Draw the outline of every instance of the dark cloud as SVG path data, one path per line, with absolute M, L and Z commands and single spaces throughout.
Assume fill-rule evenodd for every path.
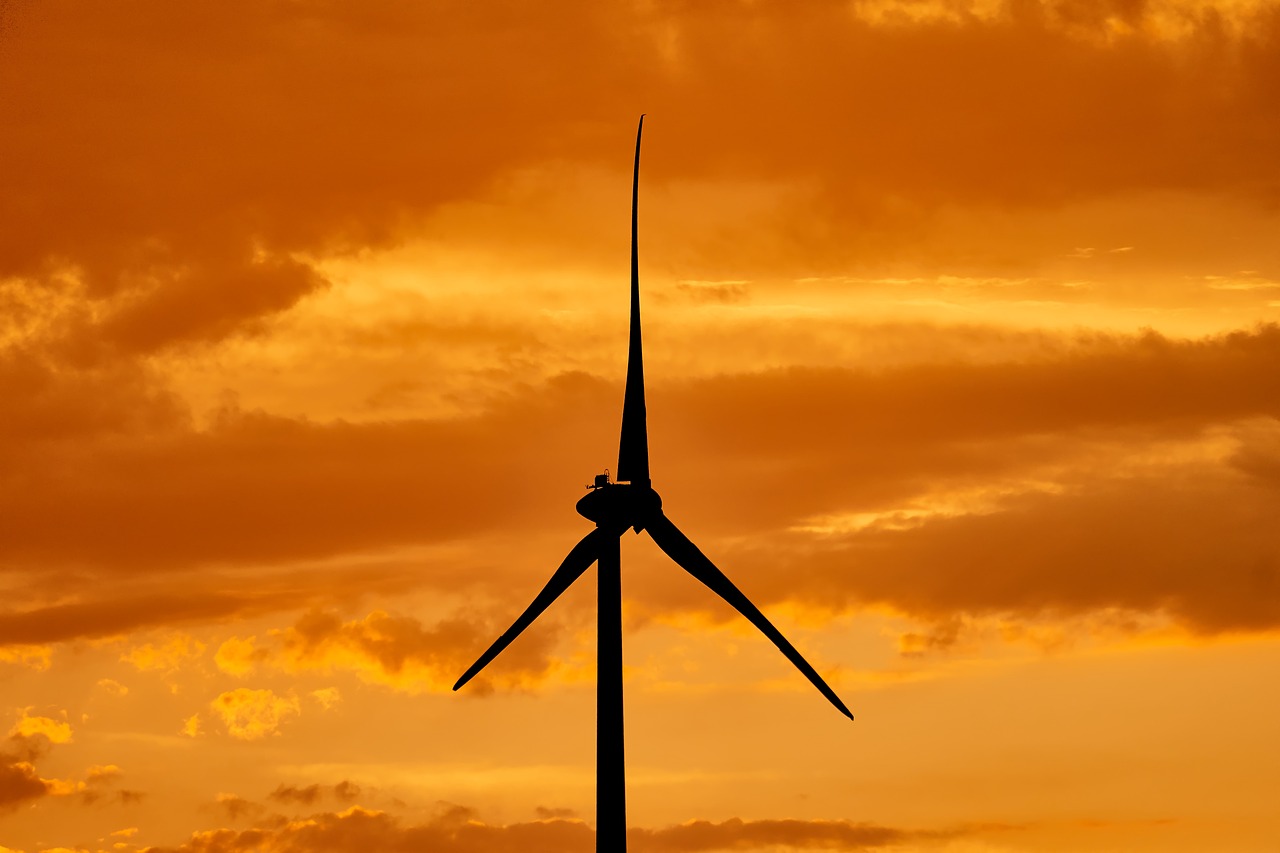
M 114 803 L 126 805 L 139 803 L 144 796 L 141 792 L 115 788 L 123 775 L 119 767 L 112 765 L 97 765 L 88 767 L 81 782 L 42 778 L 33 763 L 48 753 L 52 743 L 44 734 L 25 735 L 15 734 L 9 736 L 0 750 L 0 812 L 10 811 L 47 796 L 69 797 L 86 806 Z
M 1253 483 L 1266 489 L 1280 489 L 1280 432 L 1260 432 L 1243 441 L 1230 461 L 1233 467 L 1250 477 Z
M 1271 327 L 1185 342 L 1157 336 L 1103 339 L 1030 361 L 922 365 L 874 372 L 803 368 L 716 377 L 651 389 L 650 424 L 657 481 L 673 517 L 705 546 L 709 537 L 777 531 L 823 514 L 881 511 L 941 489 L 982 486 L 1002 477 L 1046 477 L 1097 496 L 1092 505 L 1133 523 L 1118 526 L 1087 517 L 1087 503 L 1029 497 L 1020 512 L 932 523 L 918 531 L 875 534 L 875 558 L 896 571 L 935 557 L 923 545 L 929 535 L 958 548 L 973 529 L 976 553 L 992 555 L 985 543 L 1004 541 L 1011 554 L 1060 536 L 1045 524 L 1069 525 L 1077 537 L 1067 551 L 1092 565 L 1115 567 L 1107 553 L 1154 568 L 1120 575 L 1099 569 L 1096 592 L 1079 603 L 1171 607 L 1211 625 L 1206 609 L 1234 589 L 1262 608 L 1240 625 L 1267 623 L 1269 606 L 1242 581 L 1208 595 L 1164 580 L 1239 562 L 1240 577 L 1269 577 L 1266 526 L 1250 520 L 1265 512 L 1274 452 L 1261 437 L 1240 451 L 1235 465 L 1250 478 L 1092 489 L 1087 476 L 1159 441 L 1192 439 L 1245 422 L 1271 425 L 1280 413 L 1280 329 Z M 74 636 L 103 636 L 174 619 L 189 621 L 332 602 L 335 588 L 366 591 L 397 583 L 445 584 L 455 591 L 484 578 L 447 562 L 413 576 L 371 570 L 337 575 L 259 573 L 252 588 L 207 570 L 199 578 L 204 595 L 175 597 L 160 581 L 174 571 L 202 566 L 253 566 L 506 533 L 564 529 L 564 546 L 540 559 L 553 565 L 579 529 L 568 509 L 586 475 L 612 461 L 618 389 L 589 376 L 567 375 L 497 400 L 478 414 L 454 420 L 324 424 L 228 408 L 204 431 L 180 425 L 44 445 L 41 455 L 20 457 L 0 485 L 0 515 L 13 521 L 0 548 L 0 562 L 11 571 L 76 572 L 81 582 L 104 571 L 138 581 L 106 597 L 87 592 L 78 602 L 30 600 L 28 607 L 0 615 L 0 642 L 43 642 Z M 1204 546 L 1176 553 L 1160 545 L 1159 524 L 1172 525 L 1169 542 L 1205 530 Z M 987 600 L 985 607 L 1034 605 L 1012 596 Z M 1091 576 L 1044 554 L 1063 576 Z M 1183 569 L 1171 571 L 1142 555 L 1164 554 Z M 877 596 L 873 587 L 849 583 L 849 596 Z M 375 658 L 398 653 L 394 644 L 366 649 Z M 1206 551 L 1213 536 L 1222 537 L 1217 557 Z M 1223 514 L 1237 502 L 1241 509 L 1234 523 Z M 1214 501 L 1197 508 L 1196 491 Z M 642 580 L 637 595 L 655 594 Z
M 186 269 L 166 269 L 157 273 L 154 280 L 128 292 L 96 331 L 104 343 L 124 355 L 155 351 L 172 343 L 195 340 L 219 340 L 239 331 L 252 330 L 255 319 L 287 309 L 303 296 L 327 286 L 327 281 L 308 265 L 286 258 L 275 258 L 234 264 L 211 264 L 197 271 Z
M 118 599 L 92 600 L 79 603 L 36 608 L 20 612 L 0 613 L 0 644 L 32 644 L 52 642 L 70 638 L 111 636 L 154 624 L 159 617 L 166 624 L 219 618 L 242 612 L 249 608 L 250 600 L 244 597 L 209 595 L 194 597 L 187 595 L 167 594 Z
M 90 767 L 86 774 L 84 785 L 84 789 L 79 792 L 80 802 L 89 805 L 106 801 L 125 802 L 129 801 L 133 797 L 125 797 L 120 790 L 111 790 L 119 781 L 123 774 L 119 767 L 112 765 Z
M 270 828 L 254 828 L 241 831 L 222 829 L 198 833 L 185 843 L 173 848 L 147 848 L 148 853 L 291 853 L 307 850 L 324 850 L 336 853 L 377 850 L 393 853 L 426 850 L 477 853 L 482 851 L 519 850 L 535 853 L 568 853 L 593 850 L 593 833 L 585 825 L 577 822 L 553 821 L 493 826 L 470 820 L 474 813 L 468 809 L 450 809 L 424 825 L 406 826 L 390 815 L 353 807 L 343 812 L 312 815 L 310 819 Z
M 334 796 L 341 801 L 352 802 L 361 796 L 362 791 L 361 787 L 348 780 L 344 780 L 334 785 L 333 790 Z
M 595 381 L 565 378 L 539 394 L 526 392 L 483 416 L 452 421 L 409 421 L 361 424 L 309 422 L 255 412 L 228 411 L 208 430 L 140 436 L 133 442 L 77 442 L 50 448 L 46 456 L 26 462 L 42 476 L 32 484 L 12 477 L 0 499 L 0 510 L 24 535 L 0 550 L 0 561 L 113 565 L 133 570 L 205 562 L 234 562 L 328 555 L 348 550 L 458 538 L 491 527 L 496 517 L 517 525 L 536 512 L 543 484 L 572 477 L 559 470 L 552 479 L 548 461 L 562 456 L 580 430 L 572 415 L 612 390 Z
M 318 801 L 323 792 L 320 784 L 313 784 L 306 786 L 288 786 L 281 784 L 268 795 L 269 799 L 284 803 L 294 803 L 302 805 L 310 805 Z
M 218 340 L 258 317 L 278 312 L 326 283 L 298 254 L 347 251 L 394 242 L 411 222 L 445 202 L 470 195 L 507 168 L 544 157 L 565 121 L 560 92 L 627 44 L 620 33 L 606 45 L 604 18 L 586 13 L 580 23 L 545 27 L 545 19 L 511 7 L 496 31 L 488 11 L 382 2 L 360 14 L 317 5 L 294 7 L 237 2 L 197 11 L 156 3 L 137 8 L 127 19 L 66 4 L 14 13 L 3 60 L 8 131 L 0 144 L 0 159 L 22 164 L 0 205 L 13 227 L 0 236 L 0 274 L 46 279 L 55 271 L 74 269 L 102 310 L 81 333 L 125 352 L 147 352 L 181 341 Z M 497 54 L 538 73 L 509 74 L 490 61 Z M 410 51 L 402 38 L 412 30 L 420 37 Z
M 844 821 L 764 820 L 745 821 L 735 818 L 723 822 L 697 821 L 656 830 L 628 830 L 628 849 L 658 853 L 692 853 L 696 851 L 793 849 L 860 850 L 898 846 L 908 842 L 926 842 L 955 836 L 963 833 L 939 833 L 914 831 L 869 824 Z
M 649 177 L 656 182 L 758 182 L 810 187 L 798 208 L 778 214 L 776 240 L 707 239 L 699 252 L 722 274 L 774 264 L 809 269 L 894 252 L 926 212 L 948 205 L 1050 205 L 1076 198 L 1158 189 L 1231 194 L 1274 202 L 1280 125 L 1270 104 L 1279 73 L 1280 13 L 1268 8 L 1224 20 L 1221 13 L 1113 2 L 1011 3 L 988 19 L 946 7 L 949 19 L 883 26 L 860 19 L 845 5 L 815 1 L 787 5 L 559 2 L 553 15 L 534 14 L 515 3 L 477 9 L 385 0 L 353 6 L 235 2 L 192 8 L 148 0 L 125 17 L 66 1 L 10 10 L 1 69 L 8 82 L 0 160 L 13 164 L 1 203 L 0 274 L 53 282 L 51 270 L 75 270 L 100 309 L 80 336 L 124 352 L 150 352 L 180 342 L 222 339 L 326 285 L 304 258 L 397 243 L 445 206 L 487 195 L 518 171 L 569 164 L 623 170 L 631 121 L 644 108 L 662 123 L 664 143 L 651 152 Z M 1177 18 L 1186 31 L 1180 39 L 1160 36 L 1159 14 Z M 579 250 L 574 235 L 560 235 L 563 251 Z
M 885 523 L 847 534 L 820 537 L 787 536 L 756 547 L 729 548 L 719 562 L 736 569 L 746 591 L 762 600 L 791 599 L 833 608 L 882 603 L 937 624 L 917 645 L 944 648 L 955 642 L 964 627 L 958 616 L 1009 616 L 1020 619 L 1053 618 L 1116 610 L 1169 616 L 1189 628 L 1210 633 L 1280 628 L 1280 535 L 1268 521 L 1280 511 L 1280 495 L 1253 490 L 1225 471 L 1192 477 L 1126 478 L 1091 485 L 1059 495 L 1029 494 L 1007 500 L 998 510 L 952 517 L 935 517 L 903 529 Z
M 279 803 L 306 806 L 313 805 L 323 797 L 330 795 L 341 801 L 352 802 L 362 794 L 360 787 L 349 781 L 345 780 L 333 786 L 326 786 L 316 783 L 304 786 L 296 786 L 281 784 L 269 794 L 268 798 Z
M 250 818 L 262 815 L 265 811 L 264 807 L 260 804 L 235 795 L 227 794 L 220 794 L 213 805 L 213 809 L 232 822 L 238 821 L 242 818 Z
M 1207 428 L 1243 419 L 1280 417 L 1280 329 L 1270 325 L 1254 331 L 1180 342 L 1154 334 L 1102 341 L 1048 358 L 985 364 L 943 363 L 874 372 L 801 368 L 719 377 L 651 393 L 650 426 L 655 459 L 666 460 L 659 485 L 668 499 L 700 494 L 689 510 L 700 520 L 740 530 L 747 525 L 776 528 L 832 512 L 874 511 L 947 483 L 975 485 L 999 476 L 1036 471 L 1036 466 L 1078 463 L 1081 449 L 1110 442 L 1138 453 L 1145 444 L 1176 437 L 1195 437 Z
M 517 850 L 541 853 L 570 853 L 594 849 L 594 832 L 581 822 L 557 819 L 494 826 L 478 820 L 473 810 L 455 805 L 444 809 L 427 823 L 408 826 L 386 814 L 353 807 L 343 812 L 313 815 L 308 821 L 239 831 L 226 829 L 197 833 L 187 842 L 174 848 L 146 848 L 151 853 L 299 853 L 304 850 L 353 851 L 377 850 L 390 852 L 426 850 L 462 853 Z M 968 835 L 1004 831 L 1007 827 L 991 826 L 942 831 L 909 830 L 843 821 L 759 820 L 733 819 L 718 823 L 702 821 L 654 830 L 638 828 L 628 830 L 628 848 L 641 853 L 691 853 L 730 850 L 822 849 L 859 850 L 893 848 L 909 842 L 926 845 Z
M 76 368 L 53 356 L 36 341 L 26 345 L 0 349 L 0 392 L 6 401 L 6 417 L 0 425 L 0 460 L 11 466 L 19 464 L 22 458 L 67 441 L 125 435 L 141 436 L 190 426 L 187 410 L 150 369 L 134 364 L 122 363 Z
M 418 565 L 397 565 L 389 567 L 370 566 L 344 567 L 323 571 L 289 568 L 277 570 L 261 566 L 255 573 L 253 586 L 247 586 L 241 573 L 210 570 L 186 579 L 181 595 L 168 591 L 170 581 L 160 571 L 135 583 L 119 583 L 107 594 L 91 590 L 96 574 L 92 566 L 41 575 L 37 581 L 10 596 L 12 605 L 28 602 L 23 608 L 0 612 L 0 644 L 40 644 L 80 637 L 110 637 L 153 628 L 223 620 L 340 602 L 349 607 L 362 597 L 390 594 L 422 583 Z M 45 605 L 45 600 L 64 598 L 66 588 L 79 588 L 81 601 L 73 603 Z
M 538 806 L 535 809 L 535 813 L 540 820 L 565 819 L 573 819 L 579 817 L 574 810 L 566 808 L 561 808 Z
M 45 796 L 50 792 L 51 786 L 37 774 L 34 768 L 30 763 L 12 760 L 4 756 L 0 756 L 0 811 L 11 810 L 26 802 Z
M 461 538 L 501 525 L 505 529 L 562 516 L 542 508 L 551 485 L 609 460 L 617 389 L 586 376 L 564 376 L 539 389 L 524 389 L 476 416 L 455 420 L 325 424 L 228 409 L 208 431 L 179 430 L 141 440 L 65 446 L 39 461 L 40 479 L 12 480 L 0 494 L 0 513 L 19 522 L 0 548 L 0 559 L 32 563 L 87 562 L 132 568 L 325 556 L 350 550 Z M 1280 329 L 1266 329 L 1183 343 L 1151 334 L 1036 362 L 914 367 L 877 373 L 802 368 L 706 379 L 651 391 L 651 432 L 663 482 L 692 494 L 692 482 L 713 478 L 741 495 L 725 509 L 770 514 L 775 522 L 845 506 L 857 491 L 1007 465 L 1005 445 L 1035 456 L 1057 437 L 1120 429 L 1191 435 L 1211 424 L 1280 413 Z

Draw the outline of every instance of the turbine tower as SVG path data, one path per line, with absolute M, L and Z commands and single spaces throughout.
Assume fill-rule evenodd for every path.
M 824 680 L 756 606 L 668 519 L 650 481 L 641 337 L 637 243 L 638 183 L 643 114 L 636 135 L 631 226 L 631 280 L 629 348 L 616 483 L 606 474 L 597 475 L 590 492 L 575 505 L 578 512 L 597 525 L 571 551 L 533 602 L 461 677 L 452 689 L 459 690 L 512 642 L 512 641 L 594 563 L 598 564 L 597 803 L 596 853 L 624 853 L 626 847 L 620 541 L 627 528 L 646 532 L 673 561 L 731 605 L 761 631 L 840 712 L 852 720 L 853 715 Z

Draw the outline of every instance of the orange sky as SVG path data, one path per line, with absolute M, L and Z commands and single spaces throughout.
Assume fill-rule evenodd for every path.
M 1280 304 L 1280 6 L 1272 0 L 868 0 L 864 2 L 261 2 L 97 4 L 12 0 L 0 5 L 0 729 L 0 852 L 590 851 L 594 813 L 594 571 L 461 694 L 450 685 L 530 599 L 589 524 L 571 510 L 592 475 L 615 464 L 625 358 L 629 168 L 636 116 L 649 113 L 641 191 L 641 259 L 653 476 L 669 514 L 790 637 L 857 715 L 849 724 L 760 636 L 641 537 L 624 537 L 629 810 L 633 851 L 1274 851 L 1280 840 L 1280 687 Z

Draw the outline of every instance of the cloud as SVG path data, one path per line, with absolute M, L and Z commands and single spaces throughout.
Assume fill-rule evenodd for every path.
M 72 728 L 65 720 L 57 720 L 42 716 L 33 716 L 29 714 L 31 708 L 20 709 L 20 717 L 9 730 L 9 737 L 19 736 L 24 738 L 39 737 L 46 738 L 49 742 L 58 744 L 70 742 L 72 738 Z
M 1005 620 L 1005 635 L 1036 633 L 1036 622 L 1092 617 L 1098 628 L 1138 630 L 1144 622 L 1171 620 L 1192 631 L 1209 634 L 1280 629 L 1280 537 L 1266 521 L 1280 509 L 1280 490 L 1259 484 L 1234 464 L 1245 453 L 1223 458 L 1166 461 L 1152 468 L 1098 470 L 1084 465 L 1062 478 L 1057 489 L 1016 491 L 976 506 L 942 504 L 915 517 L 902 513 L 870 514 L 852 526 L 805 529 L 728 544 L 710 553 L 758 604 L 790 600 L 828 613 L 882 604 L 932 624 L 927 634 L 904 637 L 904 650 L 946 649 L 984 620 Z M 639 594 L 656 606 L 702 609 L 695 603 L 662 599 L 646 589 Z M 712 610 L 727 619 L 727 608 Z M 1274 435 L 1274 424 L 1261 433 Z
M 775 566 L 804 590 L 801 596 L 887 603 L 912 615 L 943 621 L 953 614 L 1017 614 L 1029 618 L 1117 609 L 1167 615 L 1194 630 L 1210 633 L 1280 628 L 1280 537 L 1259 520 L 1280 510 L 1276 494 L 1255 493 L 1226 473 L 1182 482 L 1177 478 L 1120 481 L 1082 490 L 1077 495 L 1029 495 L 995 513 L 932 519 L 908 530 L 871 529 L 774 552 Z
M 566 548 L 575 528 L 558 484 L 610 452 L 617 388 L 579 373 L 513 393 L 464 418 L 377 423 L 322 423 L 227 409 L 210 428 L 78 444 L 43 457 L 50 474 L 0 485 L 0 512 L 23 520 L 0 545 L 0 555 L 15 564 L 122 578 L 108 587 L 82 585 L 84 600 L 0 613 L 0 643 L 27 644 L 333 603 L 333 591 L 424 584 L 452 591 L 494 586 L 503 574 L 477 573 L 462 551 L 413 571 L 358 567 L 322 571 L 290 572 L 288 562 L 447 542 L 485 535 L 563 528 Z M 1212 441 L 1280 416 L 1280 381 L 1272 368 L 1280 357 L 1280 328 L 1266 327 L 1189 341 L 1156 335 L 1097 337 L 1025 360 L 923 364 L 879 370 L 792 368 L 711 377 L 650 388 L 651 433 L 668 511 L 702 545 L 749 531 L 766 548 L 788 529 L 829 515 L 893 512 L 953 491 L 994 491 L 1021 482 L 1102 493 L 1115 513 L 1139 513 L 1131 533 L 1081 527 L 1081 554 L 1145 546 L 1144 519 L 1158 509 L 1170 520 L 1188 513 L 1141 491 L 1089 483 L 1181 442 Z M 293 667 L 350 667 L 381 683 L 451 682 L 455 666 L 488 642 L 490 629 L 470 616 L 428 627 L 385 615 L 346 625 L 323 620 L 295 629 L 287 648 Z M 1235 500 L 1265 512 L 1267 493 L 1228 473 L 1208 484 L 1221 498 L 1206 520 Z M 1171 591 L 1156 571 L 1142 574 L 1146 593 L 1091 597 L 1104 606 L 1123 599 L 1163 608 Z M 1254 441 L 1237 464 L 1265 483 L 1271 459 Z M 884 564 L 901 563 L 920 537 L 879 533 L 878 547 L 898 549 Z M 199 593 L 159 592 L 176 571 L 204 566 L 204 573 L 184 575 Z M 226 645 L 219 664 L 247 671 L 257 660 Z M 254 585 L 207 567 L 254 566 Z M 662 600 L 654 584 L 642 577 L 633 588 L 642 603 Z M 135 649 L 139 663 L 160 666 L 164 645 Z M 517 668 L 531 673 L 546 669 L 540 650 L 528 645 L 532 657 Z M 1070 495 L 1027 502 L 1039 510 L 1067 506 Z M 1264 536 L 1255 525 L 1256 557 L 1265 561 Z M 148 519 L 148 536 L 133 535 L 138 519 Z M 423 495 L 449 495 L 423 510 Z
M 428 626 L 415 618 L 376 611 L 361 619 L 346 621 L 331 612 L 313 611 L 302 616 L 292 627 L 272 632 L 268 645 L 257 647 L 255 638 L 235 641 L 235 654 L 249 654 L 264 666 L 289 673 L 349 671 L 364 681 L 411 692 L 448 690 L 464 670 L 506 626 L 459 615 Z M 478 683 L 480 691 L 499 683 L 508 687 L 520 687 L 544 678 L 557 666 L 550 654 L 556 634 L 554 624 L 528 628 L 520 643 L 514 644 Z M 229 672 L 240 671 L 228 652 Z
M 260 815 L 266 810 L 259 804 L 230 793 L 218 793 L 215 799 L 216 809 L 225 815 L 228 820 L 235 821 L 243 817 L 252 817 Z
M 71 728 L 48 718 L 27 716 L 28 708 L 22 712 L 22 719 L 12 728 L 4 749 L 0 750 L 0 813 L 47 796 L 64 797 L 75 795 L 84 805 L 93 804 L 113 795 L 108 789 L 119 781 L 123 774 L 117 765 L 94 765 L 88 768 L 82 780 L 41 777 L 33 763 L 47 754 L 53 745 L 67 743 L 71 740 Z M 136 802 L 142 795 L 132 791 L 116 791 L 113 798 L 122 803 Z
M 10 760 L 0 756 L 0 811 L 13 809 L 25 802 L 37 799 L 50 793 L 51 788 L 50 783 L 38 776 L 33 765 L 28 762 Z
M 163 644 L 158 646 L 150 643 L 134 647 L 122 655 L 120 659 L 131 664 L 139 671 L 157 670 L 162 671 L 173 671 L 189 660 L 193 660 L 203 654 L 206 645 L 185 634 L 174 634 Z
M 92 785 L 113 782 L 121 777 L 122 773 L 119 767 L 115 765 L 93 765 L 86 772 L 86 783 Z
M 339 853 L 368 850 L 397 851 L 422 850 L 482 853 L 518 849 L 532 853 L 569 853 L 594 849 L 594 833 L 583 822 L 553 817 L 532 822 L 497 825 L 480 822 L 473 810 L 458 806 L 443 809 L 428 822 L 409 826 L 389 814 L 355 807 L 336 813 L 322 813 L 300 820 L 243 830 L 220 829 L 196 833 L 186 842 L 174 848 L 151 848 L 154 853 L 246 853 L 322 849 Z M 912 830 L 845 821 L 745 820 L 735 818 L 721 822 L 699 821 L 658 829 L 633 828 L 628 831 L 628 848 L 641 853 L 693 853 L 734 850 L 833 850 L 900 849 L 905 842 L 926 846 L 956 838 L 1007 831 L 1005 826 L 976 826 L 944 831 Z
M 634 109 L 617 106 L 643 102 L 663 129 L 663 146 L 651 155 L 651 180 L 661 185 L 762 183 L 801 188 L 799 208 L 774 212 L 770 240 L 708 237 L 697 252 L 722 276 L 736 268 L 828 265 L 895 250 L 893 242 L 945 205 L 1053 205 L 1066 199 L 1166 188 L 1273 199 L 1280 125 L 1269 107 L 1279 29 L 1274 8 L 1206 13 L 1194 4 L 1006 3 L 963 15 L 954 4 L 789 4 L 785 10 L 769 6 L 559 2 L 551 17 L 506 9 L 504 37 L 496 38 L 485 11 L 384 0 L 349 9 L 230 2 L 196 10 L 148 0 L 125 22 L 67 1 L 11 14 L 5 62 L 12 88 L 0 160 L 24 164 L 1 201 L 0 274 L 41 280 L 45 291 L 70 270 L 94 305 L 75 334 L 81 347 L 134 354 L 243 332 L 327 285 L 309 258 L 389 245 L 431 227 L 432 215 L 493 193 L 523 173 L 565 165 L 623 172 Z M 468 237 L 483 241 L 488 220 L 479 218 Z M 561 251 L 578 251 L 581 241 L 564 232 Z M 871 8 L 897 10 L 881 22 Z
M 126 696 L 129 692 L 128 687 L 110 678 L 104 678 L 98 680 L 96 684 L 111 696 L 120 697 Z
M 628 830 L 628 848 L 655 853 L 734 850 L 815 849 L 857 850 L 899 846 L 907 842 L 925 842 L 966 834 L 961 832 L 951 833 L 912 831 L 870 824 L 845 821 L 761 820 L 746 821 L 735 818 L 723 822 L 697 821 L 657 830 Z
M 302 787 L 281 785 L 269 794 L 267 798 L 283 803 L 293 803 L 301 805 L 312 805 L 320 799 L 322 792 L 320 784 L 314 784 Z
M 157 615 L 163 614 L 160 625 L 218 618 L 251 609 L 253 603 L 243 595 L 214 594 L 199 596 L 143 592 L 127 598 L 109 594 L 100 599 L 48 606 L 0 614 L 0 642 L 39 638 L 44 641 L 57 641 L 75 637 L 102 637 L 128 633 L 132 629 L 157 625 Z M 140 669 L 173 668 L 185 652 L 148 645 L 131 651 L 126 659 Z M 191 655 L 199 655 L 192 646 Z
M 341 693 L 337 687 L 329 687 L 327 688 L 321 688 L 310 692 L 309 695 L 319 703 L 324 710 L 330 710 L 338 705 L 342 699 Z
M 12 663 L 40 671 L 46 670 L 51 666 L 52 648 L 48 646 L 30 645 L 0 646 L 0 662 Z
M 269 689 L 239 688 L 224 692 L 209 704 L 216 717 L 220 717 L 230 735 L 240 740 L 257 740 L 270 735 L 278 735 L 280 726 L 286 719 L 300 714 L 300 706 L 296 697 L 279 696 Z
M 256 648 L 254 638 L 231 637 L 223 642 L 217 650 L 214 657 L 215 663 L 220 670 L 231 675 L 242 677 L 253 672 L 257 663 L 264 659 L 269 653 L 264 650 Z
M 959 614 L 1046 618 L 1115 611 L 1170 617 L 1196 631 L 1270 630 L 1280 625 L 1274 566 L 1280 557 L 1280 539 L 1266 520 L 1277 512 L 1275 390 L 1262 363 L 1276 359 L 1276 330 L 1179 343 L 1153 336 L 1036 363 L 921 367 L 872 375 L 841 371 L 786 370 L 702 384 L 669 411 L 683 420 L 680 453 L 690 463 L 663 484 L 667 512 L 759 603 L 792 600 L 826 611 L 881 603 L 943 626 Z M 627 587 L 644 610 L 704 609 L 683 587 L 660 586 L 646 574 Z M 687 507 L 677 502 L 677 491 L 702 497 Z
M 7 341 L 0 349 L 0 389 L 7 399 L 9 416 L 0 427 L 0 458 L 13 465 L 35 445 L 53 449 L 61 442 L 124 435 L 151 434 L 190 426 L 189 415 L 181 401 L 165 384 L 154 368 L 128 360 L 86 365 L 59 351 L 50 341 L 38 335 L 18 342 Z
M 113 798 L 120 803 L 133 802 L 136 792 L 117 791 L 113 792 L 106 790 L 118 783 L 124 775 L 120 767 L 113 765 L 95 765 L 88 768 L 83 782 L 78 788 L 81 801 L 86 804 L 93 804 L 109 798 Z
M 192 270 L 189 264 L 162 267 L 162 272 L 140 290 L 131 289 L 98 330 L 105 344 L 124 354 L 153 352 L 175 342 L 219 340 L 249 327 L 259 317 L 283 311 L 308 294 L 326 287 L 329 283 L 307 264 L 285 257 L 234 262 L 206 261 L 206 267 Z
M 230 616 L 249 615 L 296 606 L 317 593 L 315 589 L 286 575 L 273 585 L 267 577 L 257 587 L 227 592 L 221 588 L 234 583 L 212 575 L 191 579 L 191 585 L 209 584 L 200 594 L 157 592 L 153 588 L 164 583 L 162 574 L 158 583 L 145 583 L 131 590 L 125 584 L 100 598 L 0 613 L 0 643 L 33 639 L 56 642 L 78 637 L 110 637 L 150 628 L 173 627 L 189 623 L 216 621 Z M 172 647 L 177 638 L 160 647 L 150 644 L 129 651 L 123 659 L 142 669 L 173 669 L 183 660 L 198 657 L 203 648 L 198 642 L 186 649 Z
M 185 720 L 180 732 L 184 736 L 192 738 L 198 737 L 202 734 L 201 725 L 199 714 L 193 714 Z
M 583 450 L 608 444 L 572 413 L 615 408 L 615 388 L 578 374 L 501 399 L 479 415 L 454 420 L 321 424 L 258 413 L 229 411 L 211 430 L 116 445 L 104 456 L 91 444 L 66 455 L 77 479 L 48 476 L 35 489 L 0 494 L 0 506 L 27 520 L 2 547 L 9 558 L 53 564 L 87 561 L 137 572 L 151 566 L 300 559 L 371 548 L 456 539 L 564 516 L 540 508 L 547 484 L 563 481 L 570 464 L 585 464 Z M 924 365 L 873 374 L 854 370 L 798 368 L 724 376 L 651 389 L 654 450 L 667 460 L 664 485 L 703 479 L 712 458 L 722 481 L 751 499 L 725 505 L 732 511 L 763 506 L 776 515 L 784 497 L 801 516 L 826 508 L 866 479 L 871 489 L 891 480 L 905 482 L 987 462 L 966 451 L 974 442 L 1019 440 L 1093 430 L 1138 427 L 1183 433 L 1237 418 L 1276 414 L 1280 391 L 1269 367 L 1280 354 L 1280 329 L 1268 328 L 1183 343 L 1152 334 L 1136 339 L 1119 338 L 1030 363 Z M 0 618 L 0 635 L 13 642 L 54 633 L 34 626 L 82 615 L 67 605 Z M 211 616 L 249 605 L 241 592 L 222 592 L 184 607 L 170 595 L 153 606 Z M 124 519 L 149 518 L 149 537 L 123 536 Z M 451 495 L 420 512 L 423 483 L 436 495 Z M 69 523 L 80 532 L 73 540 L 60 534 Z
M 526 446 L 534 436 L 547 439 L 540 450 L 554 453 L 572 440 L 555 434 L 569 419 L 551 408 L 555 401 L 575 403 L 600 391 L 598 383 L 566 377 L 542 395 L 524 394 L 482 417 L 457 420 L 322 424 L 259 413 L 227 411 L 209 431 L 140 436 L 103 456 L 91 441 L 61 448 L 66 476 L 50 471 L 40 491 L 0 493 L 0 506 L 25 520 L 26 537 L 6 548 L 9 558 L 65 565 L 91 564 L 138 572 L 164 564 L 263 561 L 325 556 L 348 550 L 455 539 L 493 525 L 473 507 L 500 501 L 495 508 L 517 522 L 530 516 L 537 474 L 547 465 Z M 66 605 L 10 615 L 0 624 L 0 638 L 46 636 L 54 632 L 38 626 L 100 615 L 80 612 L 81 605 Z M 245 604 L 243 591 L 222 591 L 210 597 L 152 593 L 155 606 L 190 611 L 193 617 L 225 613 Z M 147 537 L 126 535 L 122 519 L 149 518 Z M 423 484 L 452 500 L 434 502 L 428 514 L 420 510 Z M 91 494 L 81 487 L 85 476 L 97 482 Z M 490 484 L 507 479 L 509 487 L 496 494 Z M 73 539 L 60 534 L 69 523 L 79 531 Z M 531 435 L 512 441 L 526 429 Z M 74 488 L 70 468 L 77 468 Z
M 566 808 L 536 806 L 535 813 L 540 820 L 565 819 L 563 820 L 576 819 L 578 816 L 574 810 Z
M 268 799 L 285 805 L 312 806 L 324 797 L 331 796 L 339 801 L 352 802 L 361 795 L 361 788 L 352 782 L 345 780 L 332 786 L 313 784 L 304 786 L 280 785 L 268 795 Z

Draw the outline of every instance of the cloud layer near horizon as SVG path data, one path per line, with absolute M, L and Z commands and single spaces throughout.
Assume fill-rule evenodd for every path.
M 286 821 L 282 816 L 247 830 L 222 829 L 199 832 L 180 846 L 144 848 L 149 853 L 218 853 L 324 850 L 339 853 L 370 850 L 399 851 L 421 850 L 483 852 L 517 849 L 533 853 L 594 850 L 594 834 L 582 821 L 555 819 L 495 826 L 478 820 L 475 811 L 459 805 L 444 809 L 430 821 L 410 826 L 390 815 L 356 806 L 341 812 L 315 814 L 304 820 Z M 899 849 L 905 842 L 929 847 L 950 839 L 1001 831 L 1001 827 L 978 827 L 946 831 L 920 831 L 843 821 L 765 820 L 748 822 L 737 818 L 720 822 L 701 821 L 658 829 L 633 828 L 628 831 L 628 849 L 641 853 L 709 853 L 728 850 Z

